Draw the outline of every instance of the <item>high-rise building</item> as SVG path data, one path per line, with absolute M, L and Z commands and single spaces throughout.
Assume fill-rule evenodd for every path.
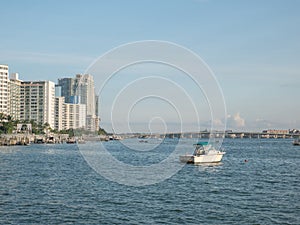
M 100 120 L 97 114 L 98 114 L 98 101 L 96 98 L 94 83 L 94 80 L 92 75 L 88 74 L 80 75 L 82 74 L 77 74 L 75 80 L 75 84 L 77 84 L 77 88 L 76 89 L 75 94 L 79 96 L 80 102 L 81 103 L 86 105 L 86 129 L 93 132 L 98 131 L 99 127 L 99 122 Z
M 9 80 L 8 65 L 0 65 L 0 113 L 11 116 L 14 120 L 33 121 L 41 125 L 48 123 L 51 128 L 59 130 L 70 129 L 77 129 L 81 128 L 93 131 L 97 130 L 99 126 L 99 118 L 95 115 L 96 111 L 95 107 L 97 103 L 95 99 L 93 77 L 90 75 L 78 75 L 74 78 L 65 78 L 59 79 L 59 84 L 57 85 L 50 81 L 20 81 L 17 73 L 11 74 Z
M 61 96 L 65 97 L 65 102 L 75 104 L 84 104 L 86 108 L 86 121 L 85 128 L 90 131 L 95 132 L 93 131 L 98 131 L 99 127 L 99 122 L 100 120 L 98 114 L 98 100 L 95 94 L 95 90 L 93 76 L 88 74 L 83 75 L 77 74 L 75 78 L 63 78 L 58 80 L 58 84 L 61 88 Z
M 99 116 L 99 97 L 97 94 L 95 97 L 95 113 L 98 118 Z
M 65 111 L 65 97 L 55 97 L 55 122 L 54 129 L 59 130 L 57 131 L 64 130 L 65 128 L 64 123 Z
M 79 104 L 65 103 L 65 101 L 64 97 L 56 97 L 55 100 L 55 129 L 58 130 L 77 129 L 81 129 L 79 128 L 85 129 L 86 127 L 86 106 L 83 104 Z
M 62 96 L 61 91 L 62 93 L 62 87 L 58 85 L 55 85 L 55 97 L 61 97 Z
M 55 98 L 55 84 L 50 81 L 21 81 L 20 115 L 20 119 L 29 121 L 32 120 L 39 124 L 43 124 L 48 123 L 52 129 L 54 128 Z
M 64 106 L 64 119 L 63 123 L 64 129 L 77 129 L 81 128 L 85 129 L 86 127 L 86 106 L 83 104 L 79 104 L 65 103 Z
M 0 113 L 7 114 L 5 115 L 9 114 L 9 76 L 9 71 L 8 73 L 9 67 L 6 65 L 0 65 Z
M 76 82 L 74 78 L 60 78 L 62 79 L 58 79 L 58 85 L 56 86 L 61 86 L 61 96 L 65 97 L 65 102 L 68 103 L 75 103 L 73 102 L 72 101 L 72 96 L 76 95 L 75 94 L 76 86 L 75 82 Z
M 9 88 L 9 96 L 10 94 L 9 100 L 9 104 L 8 108 L 9 108 L 8 112 L 12 119 L 16 120 L 20 120 L 20 102 L 21 86 L 21 82 L 22 82 L 18 77 L 18 73 L 12 73 L 11 75 L 10 73 Z
M 85 75 L 77 74 L 75 79 L 76 81 L 75 82 L 77 85 L 76 90 L 75 92 L 77 96 L 80 96 L 80 103 L 85 104 L 86 106 L 86 114 L 89 115 L 95 115 L 95 102 L 96 104 L 95 97 L 95 92 L 93 76 L 86 74 Z
M 86 118 L 86 129 L 92 132 L 95 132 L 99 130 L 99 126 L 100 120 L 98 116 L 94 115 L 87 115 Z

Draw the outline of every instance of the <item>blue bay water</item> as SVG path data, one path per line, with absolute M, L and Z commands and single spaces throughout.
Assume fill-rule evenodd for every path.
M 300 189 L 299 184 L 300 146 L 292 146 L 292 140 L 286 139 L 225 139 L 223 146 L 227 152 L 223 159 L 222 164 L 214 166 L 203 166 L 187 165 L 175 175 L 161 183 L 148 186 L 134 187 L 122 185 L 107 180 L 90 168 L 81 155 L 76 145 L 40 145 L 5 147 L 0 147 L 0 224 L 174 224 L 300 224 Z M 148 151 L 136 156 L 130 151 L 120 151 L 125 147 L 116 142 L 106 142 L 106 146 L 116 158 L 121 158 L 126 162 L 134 161 L 149 164 L 160 161 L 168 155 L 176 144 L 176 140 L 171 139 L 166 141 L 153 151 Z M 195 140 L 186 139 L 187 144 L 192 144 Z M 139 143 L 146 146 L 152 143 Z

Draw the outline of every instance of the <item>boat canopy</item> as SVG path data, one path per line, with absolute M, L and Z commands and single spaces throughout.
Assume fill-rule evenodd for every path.
M 197 146 L 203 146 L 208 145 L 208 142 L 197 142 L 197 143 L 193 145 Z

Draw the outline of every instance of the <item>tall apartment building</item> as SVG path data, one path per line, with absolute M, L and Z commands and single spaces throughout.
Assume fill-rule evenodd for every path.
M 98 118 L 99 116 L 99 95 L 96 95 L 95 98 L 95 114 Z
M 65 103 L 77 103 L 86 105 L 86 121 L 85 128 L 90 131 L 95 132 L 93 131 L 98 131 L 99 127 L 99 122 L 100 120 L 98 116 L 98 98 L 95 94 L 95 90 L 93 76 L 86 74 L 85 75 L 77 74 L 75 78 L 63 78 L 58 80 L 58 86 L 61 86 L 61 96 L 65 97 Z
M 23 120 L 28 120 L 28 121 L 32 120 L 39 124 L 43 124 L 48 123 L 52 129 L 54 125 L 55 101 L 55 86 L 54 82 L 48 81 L 21 81 L 20 108 L 20 119 Z
M 15 120 L 20 120 L 20 102 L 21 86 L 21 82 L 22 82 L 18 77 L 18 73 L 12 73 L 11 75 L 10 73 L 9 86 L 9 96 L 10 94 L 9 100 L 9 104 L 8 109 L 9 107 L 8 114 Z
M 0 65 L 0 112 L 10 116 L 15 120 L 34 121 L 39 124 L 49 123 L 50 127 L 58 130 L 69 129 L 87 128 L 87 124 L 89 130 L 95 130 L 100 126 L 90 119 L 91 116 L 87 117 L 87 109 L 86 104 L 80 104 L 81 97 L 83 97 L 83 102 L 89 103 L 89 112 L 95 111 L 95 103 L 93 77 L 89 75 L 83 75 L 87 79 L 82 80 L 82 75 L 79 75 L 74 78 L 67 78 L 59 79 L 59 84 L 57 85 L 50 81 L 20 81 L 17 73 L 11 74 L 9 79 L 8 65 Z M 76 95 L 76 90 L 83 94 L 80 95 Z M 89 118 L 89 123 L 87 123 L 87 118 Z M 83 84 L 79 82 L 84 81 Z M 58 94 L 56 97 L 56 91 Z
M 57 131 L 64 130 L 65 128 L 64 124 L 65 110 L 65 97 L 60 97 L 56 96 L 55 99 L 55 122 L 54 129 L 59 130 Z
M 98 100 L 95 91 L 93 76 L 89 74 L 81 75 L 82 74 L 77 74 L 75 79 L 76 79 L 77 88 L 75 93 L 79 96 L 80 102 L 81 103 L 86 105 L 86 129 L 93 132 L 98 131 L 99 127 L 99 124 L 100 120 L 97 114 L 98 114 Z
M 75 91 L 76 95 L 80 96 L 80 101 L 81 103 L 86 105 L 86 109 L 87 115 L 95 115 L 96 111 L 96 107 L 95 92 L 93 76 L 86 74 L 85 75 L 77 74 L 75 79 L 76 81 L 75 82 L 77 85 L 77 87 Z
M 9 76 L 9 71 L 8 73 L 9 67 L 6 65 L 0 65 L 0 113 L 7 114 L 9 114 Z
M 65 103 L 64 106 L 64 119 L 63 123 L 64 129 L 76 129 L 81 128 L 85 129 L 86 127 L 86 106 L 83 104 L 79 104 Z
M 58 79 L 58 85 L 56 85 L 61 87 L 61 96 L 65 97 L 65 102 L 68 103 L 74 103 L 72 98 L 73 98 L 74 95 L 75 97 L 75 93 L 77 85 L 76 84 L 76 80 L 73 78 L 60 78 L 62 79 Z
M 59 130 L 76 129 L 82 128 L 85 129 L 86 127 L 86 106 L 83 104 L 79 104 L 65 103 L 65 97 L 59 97 L 59 96 L 55 98 L 55 129 Z

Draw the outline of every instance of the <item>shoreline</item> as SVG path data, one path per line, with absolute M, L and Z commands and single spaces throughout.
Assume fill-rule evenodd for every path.
M 61 144 L 65 143 L 70 144 L 83 144 L 86 142 L 110 141 L 136 138 L 141 140 L 152 139 L 208 139 L 213 138 L 220 139 L 224 138 L 225 139 L 291 139 L 291 140 L 300 138 L 300 134 L 273 134 L 259 133 L 241 132 L 221 133 L 217 133 L 201 132 L 199 133 L 181 133 L 159 134 L 129 134 L 107 135 L 100 135 L 94 136 L 86 135 L 70 137 L 68 134 L 46 134 L 42 135 L 28 134 L 4 134 L 0 135 L 0 146 L 30 145 L 33 144 Z

